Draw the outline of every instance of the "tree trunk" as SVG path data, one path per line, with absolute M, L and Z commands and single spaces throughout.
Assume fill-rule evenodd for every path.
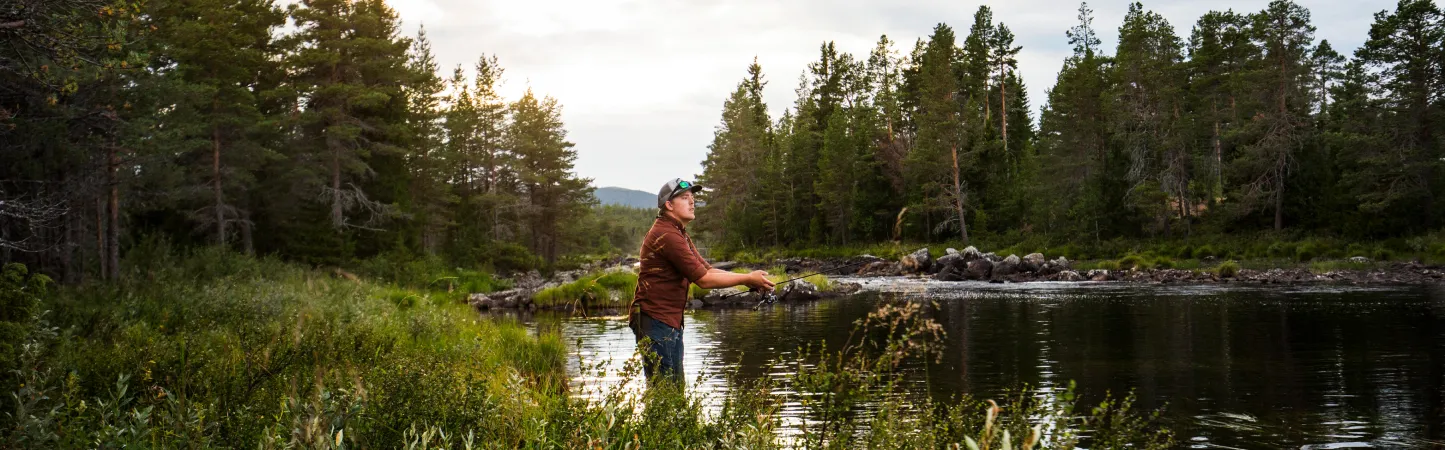
M 112 144 L 109 149 L 109 159 L 107 173 L 107 180 L 109 188 L 109 199 L 108 204 L 109 222 L 107 232 L 106 258 L 107 260 L 108 278 L 112 280 L 119 280 L 119 230 L 120 226 L 119 217 L 119 189 L 117 177 L 119 162 L 118 148 Z
M 213 128 L 212 145 L 213 143 L 213 162 L 212 167 L 213 171 L 214 211 L 215 215 L 217 238 L 218 245 L 223 248 L 226 246 L 226 231 L 222 185 L 222 177 L 220 169 L 220 152 L 221 146 L 219 128 Z
M 960 225 L 961 237 L 964 245 L 968 245 L 969 241 L 964 208 L 965 199 L 962 195 L 960 175 L 959 170 L 957 144 L 951 147 L 952 151 L 953 167 L 953 176 L 955 207 Z
M 340 188 L 340 159 L 339 150 L 333 144 L 332 153 L 331 169 L 332 179 L 331 183 L 332 191 L 332 207 L 331 216 L 334 227 L 339 228 L 344 224 L 343 208 L 342 201 L 342 194 Z
M 253 237 L 252 232 L 253 224 L 250 220 L 248 211 L 243 210 L 240 214 L 241 219 L 240 226 L 243 252 L 247 255 L 254 255 Z
M 95 226 L 96 236 L 96 254 L 99 265 L 99 274 L 102 279 L 109 279 L 107 251 L 106 236 L 105 232 L 106 204 L 103 194 L 96 196 L 96 212 L 95 216 L 96 220 Z
M 1003 142 L 1003 148 L 1006 155 L 1009 153 L 1009 143 L 1007 133 L 1006 91 L 1005 70 L 1001 62 L 1000 71 L 1000 76 L 1001 108 L 1000 112 L 1001 118 L 1001 130 Z M 1010 175 L 1012 172 L 1012 168 L 1010 168 Z

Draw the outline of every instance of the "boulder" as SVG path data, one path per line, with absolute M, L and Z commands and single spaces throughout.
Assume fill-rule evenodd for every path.
M 479 293 L 473 293 L 468 296 L 468 304 L 474 308 L 481 310 L 487 310 L 494 307 L 494 300 L 485 294 Z
M 900 264 L 888 261 L 877 261 L 866 265 L 858 271 L 857 275 L 872 276 L 885 276 L 902 274 Z
M 700 300 L 695 299 L 688 302 L 689 309 L 700 309 L 704 307 L 704 302 Z
M 862 287 L 859 283 L 853 282 L 834 282 L 830 294 L 845 295 L 853 294 L 861 291 Z
M 993 279 L 1001 279 L 1019 272 L 1021 261 L 1016 255 L 1010 255 L 1002 261 L 994 264 L 991 277 Z
M 960 254 L 954 253 L 956 254 L 948 254 L 937 259 L 934 264 L 934 271 L 940 273 L 949 268 L 960 268 L 965 266 L 966 262 Z
M 1036 274 L 1041 277 L 1045 277 L 1057 274 L 1067 269 L 1051 262 L 1045 262 L 1037 269 Z
M 1110 278 L 1110 272 L 1107 270 L 1099 269 L 1089 270 L 1085 277 L 1092 281 L 1108 281 Z
M 993 263 L 987 259 L 980 258 L 968 263 L 967 269 L 963 274 L 963 278 L 970 280 L 984 280 L 990 278 L 993 268 Z
M 1370 258 L 1360 256 L 1349 257 L 1348 261 L 1352 263 L 1362 264 L 1366 264 L 1372 262 Z
M 799 279 L 784 285 L 779 291 L 777 295 L 780 300 L 792 301 L 811 300 L 817 299 L 821 297 L 821 293 L 817 286 L 805 280 Z
M 992 252 L 982 254 L 982 258 L 990 261 L 994 263 L 1002 262 L 1003 258 Z
M 950 247 L 945 249 L 946 256 L 947 255 L 954 255 L 959 253 L 960 252 L 956 249 Z
M 982 258 L 983 255 L 976 247 L 970 246 L 964 249 L 960 254 L 963 256 L 964 262 L 970 262 L 974 260 Z
M 1040 270 L 1047 262 L 1047 261 L 1043 254 L 1039 253 L 1032 253 L 1022 258 L 1022 262 L 1021 269 L 1026 272 L 1035 272 Z
M 1071 262 L 1061 255 L 1060 257 L 1050 262 L 1054 265 L 1058 267 L 1062 270 L 1071 270 Z
M 903 256 L 900 261 L 904 271 L 914 273 L 927 273 L 932 267 L 932 261 L 927 248 L 922 248 L 908 255 Z
M 1084 277 L 1077 272 L 1070 270 L 1066 270 L 1058 273 L 1057 280 L 1059 281 L 1076 282 L 1083 281 Z
M 702 303 L 707 306 L 728 305 L 756 303 L 759 299 L 758 293 L 748 291 L 744 291 L 738 288 L 731 287 L 711 291 L 701 299 Z
M 934 275 L 934 279 L 938 281 L 960 281 L 964 279 L 964 271 L 966 271 L 966 267 L 962 270 L 956 266 L 950 265 L 946 265 Z

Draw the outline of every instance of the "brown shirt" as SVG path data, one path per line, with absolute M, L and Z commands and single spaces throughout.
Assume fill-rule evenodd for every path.
M 658 217 L 644 238 L 640 251 L 640 272 L 633 303 L 641 308 L 642 312 L 674 328 L 681 328 L 684 308 L 688 299 L 689 285 L 701 279 L 712 267 L 700 256 L 682 224 L 670 216 L 663 214 Z

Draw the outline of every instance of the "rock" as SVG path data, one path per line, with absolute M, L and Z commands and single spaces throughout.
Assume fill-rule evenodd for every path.
M 1099 269 L 1090 270 L 1085 276 L 1085 277 L 1092 281 L 1108 281 L 1111 275 L 1108 270 Z
M 937 259 L 934 264 L 934 272 L 941 273 L 951 268 L 956 269 L 963 267 L 966 263 L 963 259 L 962 255 L 956 253 L 954 254 L 948 254 Z
M 732 261 L 723 261 L 713 264 L 712 263 L 713 268 L 724 270 L 731 270 L 734 268 L 739 266 L 739 263 Z
M 703 297 L 702 302 L 706 306 L 729 305 L 756 303 L 759 298 L 758 294 L 750 291 L 746 292 L 738 288 L 733 287 L 713 290 Z
M 1077 272 L 1070 270 L 1066 270 L 1059 273 L 1057 277 L 1058 281 L 1076 282 L 1083 281 L 1084 277 Z
M 932 267 L 932 261 L 927 248 L 922 248 L 908 255 L 903 256 L 900 261 L 904 271 L 914 273 L 927 273 Z
M 1057 274 L 1067 269 L 1067 268 L 1057 265 L 1052 262 L 1045 262 L 1037 269 L 1036 274 L 1041 277 L 1045 277 Z
M 700 300 L 695 299 L 688 302 L 688 306 L 692 309 L 700 309 L 704 307 L 704 303 Z
M 1372 260 L 1368 258 L 1361 256 L 1355 256 L 1348 259 L 1350 263 L 1365 264 L 1372 262 Z
M 474 308 L 481 310 L 486 310 L 491 309 L 494 305 L 495 301 L 485 294 L 479 293 L 473 293 L 468 296 L 468 304 Z
M 993 268 L 991 278 L 997 280 L 1014 274 L 1018 272 L 1021 261 L 1016 255 L 1010 255 L 1002 261 L 995 264 Z
M 859 292 L 862 288 L 861 284 L 854 282 L 835 282 L 829 294 L 847 295 Z
M 934 275 L 934 279 L 938 281 L 960 281 L 964 279 L 964 270 L 960 270 L 958 267 L 951 265 L 946 265 Z
M 1021 271 L 1026 272 L 1037 272 L 1048 262 L 1041 253 L 1031 253 L 1023 258 L 1020 267 Z
M 1060 257 L 1050 262 L 1062 270 L 1071 270 L 1071 262 L 1061 255 Z
M 858 271 L 858 275 L 886 276 L 893 275 L 898 275 L 902 273 L 901 264 L 888 261 L 878 261 L 868 264 Z
M 960 254 L 963 256 L 964 262 L 970 262 L 974 260 L 982 258 L 983 255 L 976 247 L 970 246 L 964 249 Z
M 794 301 L 814 300 L 822 297 L 817 286 L 805 280 L 800 279 L 789 283 L 783 286 L 777 294 L 779 300 Z
M 963 277 L 968 280 L 981 280 L 988 279 L 991 275 L 993 268 L 993 263 L 987 259 L 980 258 L 969 262 L 967 266 L 967 270 L 963 273 Z
M 982 254 L 982 258 L 990 261 L 991 262 L 996 263 L 1001 262 L 1003 258 L 992 252 Z
M 945 251 L 946 255 L 955 255 L 959 253 L 960 252 L 956 249 L 949 247 L 951 248 L 946 248 Z

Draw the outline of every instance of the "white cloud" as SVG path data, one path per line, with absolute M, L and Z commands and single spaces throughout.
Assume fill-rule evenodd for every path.
M 471 66 L 482 53 L 496 53 L 506 70 L 504 93 L 513 99 L 530 86 L 536 93 L 556 97 L 564 107 L 563 117 L 579 153 L 577 171 L 600 186 L 617 186 L 650 191 L 668 179 L 697 175 L 724 101 L 744 75 L 746 66 L 757 56 L 770 83 L 764 96 L 775 115 L 793 104 L 798 77 L 817 56 L 820 43 L 835 40 L 840 50 L 864 57 L 881 34 L 888 34 L 903 55 L 939 21 L 951 25 L 961 41 L 968 31 L 977 3 L 934 1 L 797 0 L 791 1 L 747 0 L 720 2 L 693 0 L 520 0 L 388 0 L 402 18 L 404 33 L 414 35 L 419 24 L 425 24 L 438 60 L 448 74 L 455 65 Z M 1063 33 L 1076 22 L 1077 2 L 1017 0 L 992 5 L 995 21 L 1008 24 L 1023 47 L 1019 66 L 1035 110 L 1045 99 L 1064 57 L 1070 52 Z M 1318 38 L 1327 39 L 1344 54 L 1363 43 L 1374 11 L 1394 7 L 1384 2 L 1301 1 L 1312 12 Z M 1196 19 L 1209 10 L 1259 11 L 1268 3 L 1264 0 L 1200 2 L 1176 0 L 1144 4 L 1168 18 L 1181 38 L 1186 40 Z M 1112 50 L 1128 1 L 1093 2 L 1096 28 L 1106 48 Z

